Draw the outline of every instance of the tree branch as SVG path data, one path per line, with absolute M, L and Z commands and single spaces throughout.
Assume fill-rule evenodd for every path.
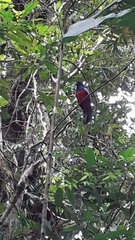
M 57 79 L 55 93 L 55 98 L 53 112 L 51 125 L 50 136 L 49 144 L 48 155 L 47 164 L 46 179 L 44 191 L 43 202 L 42 214 L 41 229 L 41 235 L 40 240 L 44 240 L 46 235 L 46 230 L 47 212 L 48 202 L 49 196 L 50 178 L 52 164 L 53 158 L 52 156 L 53 150 L 54 133 L 55 127 L 55 122 L 57 111 L 58 104 L 59 90 L 60 80 L 62 72 L 62 68 L 63 54 L 63 45 L 61 42 L 60 49 L 59 65 L 58 68 Z
M 12 209 L 15 205 L 18 199 L 22 193 L 25 187 L 25 184 L 26 180 L 31 173 L 36 169 L 37 169 L 38 166 L 43 163 L 44 159 L 40 160 L 39 160 L 29 166 L 22 174 L 19 181 L 17 185 L 17 188 L 15 194 L 3 214 L 0 219 L 0 225 L 4 225 L 3 224 L 7 218 L 10 213 Z

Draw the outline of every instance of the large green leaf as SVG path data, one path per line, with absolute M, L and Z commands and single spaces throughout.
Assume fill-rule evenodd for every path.
M 131 8 L 121 11 L 117 14 L 115 13 L 111 13 L 105 16 L 97 17 L 97 13 L 95 16 L 89 18 L 82 21 L 80 21 L 74 24 L 69 28 L 68 32 L 64 35 L 63 40 L 63 42 L 66 42 L 74 40 L 77 36 L 91 29 L 95 28 L 100 24 L 105 22 L 107 20 L 116 19 L 120 18 L 119 19 L 126 16 L 127 14 L 128 16 L 129 17 L 131 13 L 135 13 L 135 7 Z
M 63 40 L 63 42 L 69 42 L 75 40 L 77 36 L 87 31 L 96 27 L 102 22 L 103 22 L 104 17 L 103 19 L 103 17 L 96 19 L 93 17 L 90 18 L 79 22 L 78 22 L 74 24 L 69 28 L 68 32 L 64 35 Z

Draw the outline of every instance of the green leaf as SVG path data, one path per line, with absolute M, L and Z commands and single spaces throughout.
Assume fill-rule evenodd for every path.
M 84 154 L 85 158 L 85 160 L 86 160 L 89 167 L 92 167 L 90 166 L 95 165 L 95 158 L 93 150 L 91 148 L 87 148 L 85 152 L 85 156 Z
M 0 204 L 0 214 L 2 214 L 5 210 L 6 208 L 4 204 Z
M 11 2 L 11 0 L 2 0 L 4 1 L 0 1 L 0 9 L 4 9 L 8 7 Z
M 125 160 L 129 162 L 130 161 L 135 160 L 135 148 L 130 148 L 126 150 L 120 152 L 120 155 L 124 157 Z
M 55 194 L 55 204 L 57 207 L 61 207 L 63 204 L 62 205 L 63 197 L 63 189 L 62 188 L 58 188 Z
M 33 1 L 29 3 L 28 3 L 23 12 L 23 17 L 25 17 L 29 14 L 30 14 L 33 9 L 37 7 L 38 3 L 38 1 Z
M 2 119 L 6 121 L 7 120 L 9 120 L 11 116 L 10 115 L 5 108 L 2 108 Z
M 13 234 L 14 237 L 16 237 L 22 234 L 22 233 L 25 234 L 30 234 L 32 231 L 33 230 L 28 227 L 30 226 L 26 226 L 20 227 L 20 226 L 16 228 Z
M 109 163 L 109 161 L 106 157 L 102 156 L 99 156 L 97 157 L 99 161 L 100 159 L 100 161 L 105 163 Z
M 78 181 L 75 179 L 68 177 L 67 178 L 66 176 L 65 181 L 70 189 L 74 188 L 77 189 L 77 187 Z
M 6 23 L 12 20 L 14 16 L 12 12 L 11 11 L 11 10 L 6 11 L 4 10 L 0 10 L 0 15 L 3 19 L 4 21 L 4 23 Z
M 35 230 L 39 230 L 40 228 L 40 224 L 39 224 L 32 220 L 28 220 L 28 223 L 30 228 Z
M 48 32 L 50 29 L 51 28 L 47 25 L 41 24 L 42 23 L 36 25 L 37 30 L 40 35 L 44 35 L 44 36 L 48 34 Z
M 104 22 L 104 21 L 108 19 L 112 19 L 121 18 L 127 14 L 132 13 L 130 12 L 134 11 L 134 8 L 130 8 L 132 9 L 127 9 L 119 12 L 118 14 L 112 13 L 109 14 L 105 16 L 99 17 L 97 19 L 97 14 L 94 16 L 89 18 L 82 21 L 80 21 L 74 24 L 69 28 L 68 32 L 64 35 L 63 40 L 63 42 L 68 42 L 73 40 L 73 38 L 91 29 L 95 28 L 100 24 Z M 99 14 L 103 12 L 101 10 L 101 12 Z
M 75 41 L 77 38 L 77 36 L 68 36 L 64 35 L 63 40 L 62 38 L 63 43 L 67 43 L 73 41 Z
M 89 173 L 85 173 L 84 176 L 79 180 L 82 181 L 83 181 L 89 177 L 91 175 Z
M 85 32 L 91 29 L 96 27 L 103 21 L 103 17 L 96 19 L 93 17 L 90 18 L 79 22 L 78 22 L 74 24 L 69 28 L 68 32 L 64 35 L 63 40 L 63 42 L 68 42 L 74 40 L 76 36 L 80 35 L 80 34 Z
M 0 80 L 0 89 L 3 87 L 7 89 L 9 89 L 9 82 L 8 84 L 5 80 L 1 79 Z
M 80 149 L 76 149 L 75 148 L 74 153 L 78 155 L 82 158 L 86 160 L 89 167 L 92 167 L 90 166 L 95 165 L 95 161 L 96 163 L 94 153 L 92 148 L 84 148 L 83 151 L 78 150 Z
M 84 210 L 83 213 L 82 217 L 82 221 L 89 221 L 94 222 L 98 222 L 98 219 L 94 218 L 92 215 L 92 211 L 86 210 Z
M 107 181 L 105 180 L 112 179 L 113 180 L 117 179 L 116 173 L 115 175 L 113 172 L 108 172 L 106 177 L 103 178 L 102 181 Z
M 54 103 L 54 95 L 47 95 L 42 91 L 38 91 L 40 97 L 39 98 L 42 102 L 43 100 L 43 102 L 48 109 L 48 110 L 53 107 Z
M 135 193 L 132 193 L 130 196 L 131 201 L 135 201 Z
M 67 100 L 67 96 L 61 95 L 60 93 L 59 97 L 59 101 L 60 100 L 66 101 Z
M 25 46 L 29 48 L 31 48 L 31 41 L 25 37 L 23 38 L 18 37 L 20 36 L 16 36 L 18 35 L 17 32 L 15 34 L 10 32 L 10 34 L 8 31 L 7 35 L 11 40 L 12 41 L 13 41 L 19 45 L 21 46 Z
M 17 29 L 17 32 L 16 30 L 15 35 L 19 37 L 20 39 L 21 37 L 21 40 L 25 41 L 25 44 L 23 45 L 30 47 L 31 49 L 32 44 L 32 40 L 29 35 L 28 37 L 26 34 L 26 33 L 23 32 Z
M 56 10 L 57 10 L 61 7 L 62 3 L 61 1 L 58 1 L 56 5 Z
M 48 69 L 42 69 L 39 73 L 40 78 L 44 79 L 45 81 L 48 77 Z
M 46 61 L 44 62 L 46 66 L 51 73 L 56 74 L 57 72 L 57 70 L 56 66 L 52 63 L 48 61 Z
M 0 107 L 4 107 L 4 106 L 8 105 L 8 101 L 4 98 L 1 96 L 0 97 Z M 0 90 L 0 95 L 2 95 L 1 91 Z
M 75 225 L 77 224 L 72 224 L 72 225 L 64 227 L 63 230 L 65 232 L 72 232 L 79 229 L 79 226 Z
M 75 200 L 75 198 L 73 190 L 68 188 L 69 187 L 66 187 L 66 191 L 67 197 L 71 204 L 74 204 Z

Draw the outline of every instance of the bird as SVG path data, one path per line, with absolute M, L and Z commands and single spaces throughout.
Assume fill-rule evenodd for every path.
M 83 112 L 84 124 L 85 124 L 89 123 L 92 119 L 92 111 L 91 100 L 89 94 L 89 92 L 85 86 L 82 82 L 77 82 L 76 85 L 77 86 L 76 91 L 76 97 L 81 108 Z

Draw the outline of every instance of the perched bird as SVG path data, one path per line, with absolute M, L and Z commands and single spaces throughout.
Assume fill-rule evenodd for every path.
M 86 124 L 91 121 L 92 117 L 92 111 L 91 102 L 88 90 L 86 88 L 83 84 L 82 82 L 77 82 L 76 85 L 77 86 L 76 93 L 76 97 L 81 108 L 82 108 L 83 112 L 84 120 L 84 124 Z

